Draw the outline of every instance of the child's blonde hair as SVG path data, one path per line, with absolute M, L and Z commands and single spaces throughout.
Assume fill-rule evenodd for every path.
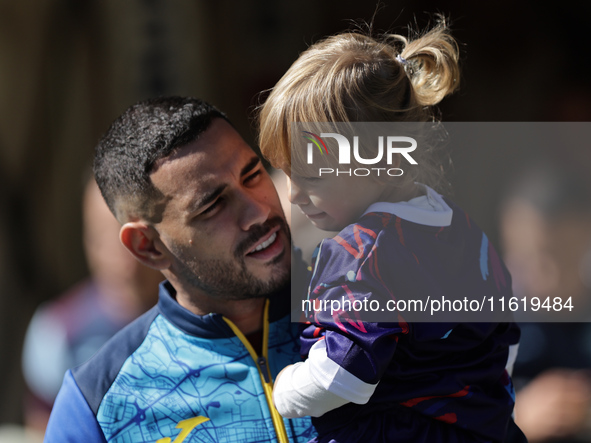
M 378 39 L 356 32 L 348 32 L 329 37 L 313 45 L 303 52 L 276 85 L 259 111 L 259 145 L 262 153 L 274 167 L 291 168 L 291 122 L 426 122 L 435 120 L 432 107 L 459 87 L 459 50 L 456 42 L 450 34 L 444 20 L 440 20 L 434 28 L 414 39 L 408 39 L 400 35 L 388 34 Z M 419 181 L 437 188 L 443 180 L 442 168 L 426 149 L 417 149 L 413 154 L 421 168 L 412 168 L 407 180 Z

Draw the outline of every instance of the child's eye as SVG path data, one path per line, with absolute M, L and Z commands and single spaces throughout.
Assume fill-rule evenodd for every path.
M 291 180 L 294 181 L 314 181 L 315 179 L 319 179 L 319 177 L 315 176 L 305 176 L 293 174 L 291 177 Z
M 311 184 L 318 184 L 321 179 L 321 177 L 311 176 L 307 177 L 299 177 L 298 180 L 304 183 Z

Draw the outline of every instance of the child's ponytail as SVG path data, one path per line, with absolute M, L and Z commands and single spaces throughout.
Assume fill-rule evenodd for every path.
M 397 59 L 405 68 L 413 87 L 417 103 L 423 106 L 432 106 L 437 104 L 446 96 L 454 92 L 459 87 L 459 50 L 456 42 L 449 32 L 443 20 L 437 26 L 425 34 L 413 40 L 408 40 L 404 37 L 397 35 L 389 36 L 403 43 L 403 47 Z
M 292 166 L 292 156 L 304 156 L 304 150 L 291 151 L 291 122 L 437 122 L 434 106 L 459 87 L 459 54 L 458 45 L 450 34 L 443 19 L 431 30 L 413 39 L 394 34 L 388 34 L 377 38 L 357 32 L 346 32 L 329 37 L 316 43 L 303 52 L 273 89 L 259 112 L 259 141 L 261 152 L 275 167 L 288 168 Z M 414 150 L 413 155 L 420 168 L 410 168 L 403 178 L 411 184 L 418 181 L 441 191 L 445 186 L 443 166 L 449 162 L 441 159 L 427 143 L 422 150 Z

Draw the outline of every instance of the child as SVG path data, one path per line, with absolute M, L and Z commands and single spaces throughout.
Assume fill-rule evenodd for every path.
M 444 182 L 440 166 L 430 152 L 419 147 L 411 153 L 418 166 L 404 169 L 397 177 L 383 176 L 360 181 L 348 176 L 314 177 L 301 153 L 290 150 L 294 139 L 302 136 L 291 127 L 292 122 L 422 122 L 435 121 L 431 107 L 459 87 L 458 47 L 443 22 L 413 41 L 394 34 L 379 40 L 357 33 L 345 33 L 325 39 L 306 50 L 278 82 L 259 112 L 259 138 L 262 154 L 289 176 L 290 198 L 320 230 L 341 230 L 338 236 L 321 242 L 309 290 L 311 299 L 330 300 L 369 300 L 425 293 L 472 297 L 511 297 L 510 277 L 484 235 L 461 209 L 432 189 Z M 513 433 L 525 440 L 511 418 L 515 398 L 508 372 L 519 338 L 519 328 L 513 323 L 407 323 L 395 313 L 388 323 L 343 321 L 347 316 L 333 318 L 327 313 L 316 313 L 313 322 L 302 331 L 302 352 L 307 361 L 288 366 L 277 378 L 273 397 L 278 410 L 285 417 L 310 415 L 319 433 L 318 442 L 505 442 Z M 407 157 L 397 153 L 391 166 L 400 167 Z

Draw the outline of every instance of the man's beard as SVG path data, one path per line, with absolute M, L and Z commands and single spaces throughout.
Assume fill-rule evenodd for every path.
M 262 280 L 254 275 L 247 269 L 245 261 L 245 253 L 259 240 L 273 228 L 279 225 L 281 230 L 287 237 L 291 238 L 289 228 L 282 217 L 274 217 L 263 224 L 254 226 L 250 229 L 248 237 L 239 244 L 233 255 L 233 259 L 224 260 L 222 259 L 198 260 L 191 256 L 185 251 L 173 251 L 177 257 L 176 264 L 176 272 L 183 281 L 213 297 L 230 300 L 240 300 L 267 297 L 290 286 L 290 267 L 283 268 L 278 264 L 284 261 L 284 255 L 292 253 L 289 248 L 269 262 L 267 266 L 277 269 L 276 275 L 267 281 Z

